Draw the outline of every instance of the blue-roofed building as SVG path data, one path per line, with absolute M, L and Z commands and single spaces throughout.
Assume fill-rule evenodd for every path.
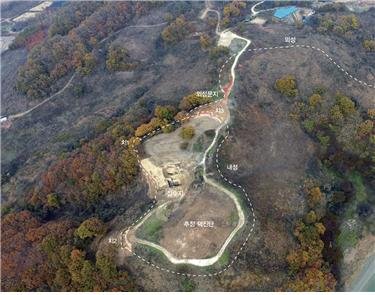
M 294 13 L 298 11 L 297 7 L 293 6 L 288 6 L 284 7 L 281 7 L 275 10 L 274 17 L 280 20 L 284 20 L 288 18 L 289 17 L 293 16 Z

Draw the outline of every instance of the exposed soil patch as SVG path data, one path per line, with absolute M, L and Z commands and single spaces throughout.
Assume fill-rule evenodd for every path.
M 109 122 L 112 118 L 129 111 L 135 115 L 139 121 L 145 114 L 140 115 L 137 111 L 152 110 L 155 104 L 176 103 L 186 94 L 199 90 L 204 90 L 212 88 L 213 84 L 211 80 L 213 68 L 207 58 L 207 54 L 199 49 L 199 40 L 185 40 L 173 48 L 162 49 L 160 44 L 160 36 L 163 26 L 151 28 L 126 29 L 118 34 L 117 38 L 114 42 L 128 47 L 130 54 L 141 61 L 140 67 L 134 72 L 110 73 L 105 68 L 106 47 L 111 44 L 103 44 L 99 58 L 100 64 L 93 75 L 75 80 L 72 87 L 46 104 L 35 110 L 26 116 L 15 120 L 9 128 L 2 130 L 2 170 L 4 174 L 9 173 L 10 181 L 2 185 L 4 200 L 13 200 L 20 196 L 33 182 L 29 174 L 23 173 L 29 168 L 35 176 L 45 170 L 49 163 L 60 155 L 77 147 L 81 139 L 86 139 L 95 136 L 95 129 L 98 124 Z M 4 64 L 1 68 L 2 74 L 2 115 L 8 115 L 23 111 L 37 104 L 39 100 L 32 101 L 15 92 L 14 87 L 16 79 L 16 72 L 13 68 L 25 63 L 25 50 L 16 50 L 3 53 Z M 85 93 L 77 98 L 73 93 L 73 88 L 78 85 L 84 87 Z M 61 82 L 56 84 L 56 92 L 67 82 L 63 78 Z M 164 21 L 163 18 L 153 19 L 152 24 Z M 142 54 L 134 48 L 139 47 L 145 49 Z M 138 24 L 148 24 L 147 20 L 141 19 Z M 18 172 L 18 167 L 23 165 L 24 169 Z M 170 63 L 169 59 L 179 61 Z
M 163 237 L 160 244 L 179 258 L 207 258 L 215 255 L 219 250 L 227 237 L 234 228 L 238 219 L 236 210 L 232 200 L 225 194 L 208 185 L 204 185 L 200 190 L 189 190 L 179 208 L 172 213 L 169 219 L 163 227 Z
M 203 135 L 206 130 L 215 129 L 219 125 L 219 121 L 206 117 L 199 117 L 188 120 L 190 121 L 185 124 L 193 127 L 195 131 L 194 137 L 189 141 L 186 149 L 181 149 L 181 144 L 186 141 L 180 137 L 181 128 L 178 129 L 171 133 L 158 135 L 148 139 L 145 143 L 145 153 L 150 156 L 154 162 L 158 165 L 165 163 L 179 161 L 184 162 L 199 161 L 200 152 L 194 152 L 194 146 L 198 141 L 199 137 Z

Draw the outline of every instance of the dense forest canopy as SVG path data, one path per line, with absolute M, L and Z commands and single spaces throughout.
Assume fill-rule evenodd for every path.
M 135 149 L 143 138 L 152 133 L 169 133 L 182 125 L 181 120 L 194 109 L 214 101 L 212 97 L 201 96 L 192 91 L 176 97 L 174 101 L 149 96 L 134 103 L 135 107 L 123 110 L 98 124 L 93 136 L 79 139 L 74 147 L 54 157 L 43 172 L 35 176 L 32 183 L 13 204 L 2 207 L 1 245 L 2 289 L 8 291 L 130 291 L 141 290 L 127 266 L 117 267 L 116 262 L 117 248 L 108 245 L 99 249 L 98 243 L 108 233 L 112 220 L 126 212 L 135 201 L 140 208 L 152 201 L 147 199 L 139 200 L 139 190 L 145 189 L 141 182 L 138 154 Z M 372 223 L 374 201 L 369 196 L 375 189 L 375 108 L 364 109 L 355 98 L 341 91 L 320 86 L 307 95 L 300 88 L 298 75 L 288 74 L 272 80 L 269 87 L 276 97 L 289 103 L 291 120 L 317 144 L 316 165 L 322 177 L 315 175 L 301 185 L 306 212 L 288 219 L 289 230 L 296 247 L 288 249 L 283 261 L 288 277 L 280 286 L 286 291 L 332 291 L 338 287 L 340 277 L 338 267 L 344 250 L 355 245 L 361 234 L 341 227 L 347 217 L 359 216 L 362 228 L 375 233 Z M 41 100 L 56 92 L 62 82 L 75 75 L 82 80 L 101 70 L 115 79 L 128 71 L 136 71 L 148 66 L 132 57 L 128 44 L 106 42 L 140 17 L 146 17 L 154 8 L 171 5 L 159 2 L 103 1 L 68 2 L 41 21 L 33 22 L 17 35 L 9 49 L 16 51 L 21 48 L 27 53 L 27 60 L 17 71 L 16 90 L 30 100 Z M 168 55 L 180 49 L 179 45 L 188 39 L 188 45 L 202 53 L 209 63 L 216 68 L 221 67 L 230 55 L 229 47 L 216 46 L 215 32 L 216 19 L 209 24 L 210 33 L 194 34 L 198 26 L 189 16 L 191 4 L 177 3 L 174 7 L 174 15 L 162 9 L 163 23 L 155 42 L 156 51 Z M 315 28 L 318 33 L 352 41 L 363 25 L 355 15 L 351 13 L 343 16 L 324 15 L 316 19 Z M 221 27 L 230 27 L 243 19 L 249 6 L 242 0 L 219 4 L 223 16 Z M 370 57 L 375 50 L 375 42 L 372 36 L 359 37 L 361 50 Z M 181 148 L 198 135 L 193 126 L 183 126 L 179 135 L 185 141 Z M 78 102 L 86 90 L 84 85 L 78 82 L 68 89 Z M 193 284 L 185 280 L 186 290 L 194 290 Z M 162 79 L 160 73 L 151 72 L 152 79 Z M 166 68 L 167 59 L 155 61 Z M 148 94 L 149 89 L 145 87 L 140 92 Z M 211 73 L 216 78 L 219 74 L 216 70 Z

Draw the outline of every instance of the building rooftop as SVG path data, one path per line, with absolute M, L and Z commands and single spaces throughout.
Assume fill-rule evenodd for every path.
M 282 7 L 275 10 L 274 16 L 277 18 L 282 19 L 292 14 L 297 11 L 297 7 L 293 6 L 289 6 L 285 7 Z

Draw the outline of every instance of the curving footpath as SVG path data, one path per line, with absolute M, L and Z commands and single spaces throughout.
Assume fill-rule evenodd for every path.
M 215 154 L 216 169 L 223 181 L 236 188 L 242 191 L 246 198 L 251 212 L 248 218 L 251 223 L 250 230 L 240 248 L 232 259 L 225 267 L 218 271 L 211 273 L 205 274 L 185 273 L 176 271 L 157 265 L 134 252 L 133 250 L 126 248 L 129 251 L 139 259 L 151 266 L 166 272 L 189 277 L 210 277 L 219 275 L 229 269 L 235 262 L 238 258 L 244 247 L 248 241 L 254 229 L 256 220 L 254 210 L 248 194 L 242 186 L 235 183 L 225 177 L 219 167 L 219 152 L 224 142 L 228 139 L 229 134 L 228 132 L 217 147 Z M 202 259 L 208 262 L 199 264 L 199 259 L 195 259 L 198 263 L 191 263 L 195 260 L 191 259 L 185 263 L 193 264 L 199 266 L 206 266 L 214 264 L 222 255 L 226 247 L 240 228 L 244 225 L 245 217 L 241 206 L 235 194 L 219 185 L 214 181 L 208 178 L 204 175 L 205 181 L 226 193 L 234 200 L 237 210 L 241 212 L 239 217 L 242 221 L 239 222 L 236 228 L 228 238 L 217 255 L 214 257 L 207 259 Z M 152 214 L 151 210 L 155 207 L 156 201 L 154 200 L 150 208 L 129 227 L 126 231 L 127 233 L 131 227 L 136 225 L 136 227 L 140 226 L 148 216 Z M 162 247 L 153 243 L 146 241 L 141 243 L 157 249 L 165 254 L 166 250 Z M 215 144 L 211 144 L 204 154 L 207 154 L 212 148 Z M 184 263 L 179 261 L 175 261 L 166 255 L 174 264 Z M 225 126 L 225 122 L 221 127 L 217 129 L 216 135 L 218 135 L 220 130 Z M 142 220 L 137 226 L 136 224 L 141 220 Z M 212 141 L 216 143 L 216 140 Z
M 219 152 L 224 142 L 228 137 L 228 133 L 218 146 L 215 154 L 216 168 L 222 180 L 232 186 L 241 190 L 245 196 L 251 211 L 249 218 L 251 222 L 250 231 L 246 237 L 239 250 L 229 264 L 219 271 L 213 273 L 205 274 L 184 273 L 171 270 L 157 265 L 151 262 L 129 249 L 135 256 L 147 264 L 158 269 L 166 272 L 189 277 L 209 277 L 218 275 L 229 269 L 237 259 L 254 229 L 256 220 L 254 210 L 250 199 L 244 188 L 240 185 L 233 182 L 224 176 L 219 167 Z M 349 77 L 363 86 L 375 88 L 375 86 L 358 79 L 350 74 L 341 66 L 337 63 L 322 49 L 308 45 L 293 45 L 289 46 L 280 46 L 248 49 L 248 52 L 259 52 L 267 50 L 278 49 L 303 48 L 312 49 L 321 53 L 337 67 L 342 72 Z M 186 261 L 177 260 L 171 256 L 167 255 L 171 262 L 176 264 L 183 263 L 187 263 L 202 266 L 213 265 L 223 253 L 226 247 L 234 236 L 243 225 L 242 220 L 241 213 L 239 213 L 240 220 L 236 228 L 227 239 L 223 246 L 220 250 L 218 254 L 213 257 L 208 259 L 204 262 L 192 260 Z M 231 68 L 232 82 L 228 91 L 229 94 L 234 84 L 235 74 L 235 68 L 241 54 L 245 52 L 247 48 L 250 44 L 250 40 L 241 37 L 237 35 L 236 38 L 246 41 L 246 46 L 236 55 L 230 56 L 219 70 L 219 83 L 220 89 L 224 92 L 221 79 L 221 74 L 224 67 L 233 57 L 235 59 Z M 205 181 L 228 194 L 235 202 L 237 210 L 243 214 L 242 208 L 240 206 L 237 199 L 233 193 L 219 185 L 214 181 L 208 178 L 206 174 L 206 166 L 204 165 L 204 172 L 203 176 Z M 228 121 L 227 119 L 222 125 L 218 127 L 215 133 L 215 137 L 209 148 L 205 152 L 203 161 L 204 163 L 208 153 L 215 144 L 219 131 L 227 125 Z M 146 241 L 149 246 L 156 248 L 166 254 L 162 247 L 150 242 Z M 143 140 L 157 133 L 157 130 L 149 134 L 148 134 L 140 139 Z M 189 114 L 204 106 L 203 104 L 202 106 L 192 109 Z M 147 214 L 149 214 L 151 209 L 155 206 L 155 200 L 150 209 L 148 209 Z M 143 213 L 142 217 L 132 224 L 132 226 L 145 216 Z M 209 103 L 211 104 L 219 102 L 219 101 Z M 172 124 L 178 123 L 176 122 L 170 123 Z
M 10 119 L 14 119 L 22 117 L 30 113 L 34 110 L 38 108 L 66 90 L 70 85 L 76 75 L 76 73 L 74 73 L 62 89 L 48 97 L 38 104 L 31 108 L 23 112 L 7 116 L 4 116 Z M 136 25 L 128 26 L 117 31 L 113 33 L 109 36 L 101 40 L 98 44 L 101 44 L 107 41 L 108 39 L 113 37 L 122 31 L 129 28 L 151 28 L 166 25 L 167 23 L 168 22 L 164 22 L 160 23 L 151 25 Z
M 26 115 L 31 112 L 37 108 L 38 108 L 52 99 L 63 92 L 68 88 L 75 77 L 76 73 L 74 73 L 65 85 L 64 87 L 54 94 L 50 96 L 38 104 L 31 108 L 23 112 L 22 112 L 12 115 L 9 116 L 9 119 L 14 119 L 22 117 Z
M 266 1 L 261 1 L 257 3 L 251 7 L 251 12 L 254 17 L 260 13 L 276 10 L 279 7 L 275 7 L 273 8 L 267 9 L 256 11 L 255 8 L 265 2 Z
M 146 240 L 140 239 L 136 239 L 137 242 L 156 248 L 160 251 L 169 259 L 171 263 L 176 264 L 190 264 L 201 267 L 208 266 L 215 264 L 220 258 L 223 254 L 225 250 L 236 234 L 243 226 L 245 223 L 245 216 L 240 204 L 235 194 L 213 180 L 207 177 L 206 168 L 206 164 L 205 164 L 208 152 L 214 147 L 218 138 L 221 129 L 222 129 L 227 125 L 229 121 L 229 116 L 222 125 L 220 125 L 215 131 L 215 136 L 209 147 L 205 151 L 201 164 L 203 164 L 203 178 L 205 182 L 211 185 L 225 193 L 232 199 L 236 207 L 238 213 L 239 221 L 234 229 L 227 238 L 216 255 L 212 257 L 204 259 L 180 259 L 176 257 L 164 248 L 156 244 Z M 235 35 L 235 38 L 246 41 L 246 45 L 235 55 L 234 61 L 231 67 L 231 72 L 232 82 L 229 89 L 227 90 L 228 96 L 234 84 L 235 78 L 235 69 L 237 65 L 239 59 L 241 55 L 245 52 L 251 41 L 245 38 Z M 147 219 L 151 214 L 150 213 L 143 221 Z M 164 206 L 164 204 L 160 206 Z
M 225 250 L 236 234 L 243 226 L 245 223 L 245 215 L 239 202 L 235 194 L 215 181 L 207 177 L 205 162 L 209 151 L 214 147 L 218 138 L 220 130 L 227 126 L 229 121 L 229 115 L 223 124 L 220 125 L 215 131 L 215 136 L 209 147 L 205 151 L 203 158 L 200 164 L 203 164 L 203 177 L 204 181 L 225 193 L 233 200 L 238 213 L 239 220 L 235 228 L 227 238 L 216 255 L 206 259 L 178 259 L 163 247 L 152 242 L 146 240 L 135 238 L 136 242 L 152 247 L 162 252 L 169 260 L 172 264 L 190 264 L 201 267 L 213 265 L 218 261 L 223 254 Z M 250 40 L 232 33 L 233 35 L 233 39 L 237 39 L 245 41 L 244 47 L 236 54 L 231 56 L 234 60 L 230 70 L 231 78 L 229 88 L 225 92 L 220 83 L 219 87 L 227 99 L 233 87 L 235 79 L 235 70 L 240 56 L 244 53 L 251 43 Z M 254 228 L 255 221 L 255 217 L 252 205 L 245 190 L 239 185 L 235 185 L 224 177 L 221 172 L 218 165 L 218 149 L 216 155 L 216 162 L 218 171 L 222 178 L 232 186 L 241 188 L 245 194 L 252 210 L 253 222 L 250 232 L 240 250 L 240 252 L 247 241 Z M 220 35 L 230 31 L 228 30 L 219 33 L 220 17 L 220 13 L 216 10 L 209 9 L 209 2 L 206 0 L 206 8 L 200 18 L 204 18 L 208 12 L 214 12 L 218 15 L 218 20 L 216 28 L 216 34 Z M 226 267 L 220 271 L 210 275 L 217 275 L 229 268 L 237 258 L 239 253 L 238 253 Z M 152 213 L 150 208 L 147 215 L 143 214 L 143 220 L 133 228 L 137 229 Z M 155 267 L 162 269 L 135 253 L 127 247 L 128 250 L 142 260 Z M 166 271 L 189 276 L 205 276 L 207 275 L 199 274 L 179 273 L 163 268 Z M 144 140 L 150 136 L 157 134 L 157 130 L 156 130 L 142 137 L 141 140 Z M 125 232 L 125 240 L 127 240 L 127 235 L 130 229 L 136 223 L 133 223 Z M 219 79 L 224 66 L 230 59 L 228 59 L 219 72 Z M 190 111 L 188 115 L 192 112 L 194 112 L 198 107 Z M 165 204 L 159 205 L 164 207 Z M 172 125 L 178 122 L 173 122 Z M 155 203 L 151 205 L 154 207 Z
M 234 202 L 239 213 L 239 222 L 225 242 L 219 252 L 215 256 L 208 259 L 178 259 L 174 257 L 164 248 L 151 242 L 142 240 L 141 243 L 155 248 L 163 252 L 173 264 L 187 263 L 199 266 L 206 266 L 211 265 L 218 261 L 225 249 L 238 231 L 244 224 L 245 217 L 238 200 L 234 194 L 230 191 L 218 184 L 213 180 L 207 177 L 206 172 L 205 160 L 208 153 L 215 144 L 220 130 L 228 124 L 229 118 L 215 130 L 215 137 L 210 146 L 205 152 L 202 162 L 204 171 L 203 175 L 204 181 L 210 184 L 229 195 Z M 224 141 L 228 139 L 228 133 L 217 147 L 215 159 L 216 163 L 216 168 L 222 180 L 235 188 L 240 189 L 245 196 L 251 211 L 249 218 L 252 222 L 249 232 L 239 250 L 229 264 L 219 271 L 207 274 L 198 274 L 178 272 L 156 265 L 129 249 L 128 250 L 145 263 L 160 270 L 179 275 L 195 277 L 207 277 L 219 275 L 230 268 L 237 259 L 243 248 L 247 242 L 254 229 L 255 223 L 255 216 L 253 207 L 250 199 L 244 188 L 228 179 L 224 176 L 219 167 L 219 151 Z M 229 57 L 222 66 L 219 71 L 219 86 L 222 92 L 229 96 L 235 81 L 235 68 L 241 55 L 245 52 L 251 43 L 249 39 L 233 34 L 235 39 L 237 38 L 247 43 L 239 53 Z M 279 46 L 259 48 L 252 48 L 247 50 L 249 52 L 258 52 L 275 49 L 304 48 L 315 50 L 322 54 L 347 76 L 360 84 L 375 89 L 375 85 L 370 84 L 358 79 L 350 74 L 322 49 L 308 45 L 291 45 L 289 46 Z M 221 74 L 225 66 L 233 57 L 235 59 L 230 70 L 232 79 L 228 89 L 224 91 L 221 79 Z M 220 12 L 209 8 L 206 1 L 206 8 L 200 18 L 204 18 L 209 11 L 215 12 L 218 16 L 218 23 L 216 27 L 216 34 L 220 34 L 230 31 L 228 30 L 219 33 Z M 149 210 L 136 220 L 138 221 L 146 216 L 151 214 L 150 211 L 155 205 L 155 200 Z M 159 130 L 156 130 L 142 137 L 141 141 L 156 134 Z M 254 6 L 252 10 L 253 14 L 257 14 L 264 11 L 255 12 L 255 7 L 265 1 L 263 1 Z M 189 114 L 200 108 L 198 107 L 190 111 Z M 138 223 L 134 222 L 131 227 Z M 216 101 L 208 104 L 220 102 Z M 177 121 L 170 124 L 179 123 Z
M 227 238 L 216 255 L 212 257 L 203 259 L 181 259 L 176 257 L 165 248 L 157 244 L 143 239 L 135 238 L 135 242 L 149 246 L 154 248 L 162 252 L 168 259 L 172 264 L 189 264 L 197 266 L 204 267 L 212 265 L 216 263 L 220 258 L 223 254 L 226 248 L 239 230 L 242 228 L 245 223 L 245 215 L 239 201 L 234 193 L 227 189 L 222 186 L 215 181 L 207 177 L 205 161 L 208 153 L 215 145 L 221 129 L 227 125 L 227 121 L 218 127 L 215 131 L 215 136 L 209 147 L 205 151 L 203 158 L 200 164 L 203 164 L 203 178 L 206 183 L 214 187 L 228 195 L 234 203 L 238 213 L 239 221 L 234 229 Z M 136 231 L 153 213 L 152 211 L 143 217 L 142 221 L 133 228 L 133 231 Z M 161 209 L 171 201 L 168 201 L 159 206 L 157 209 Z

